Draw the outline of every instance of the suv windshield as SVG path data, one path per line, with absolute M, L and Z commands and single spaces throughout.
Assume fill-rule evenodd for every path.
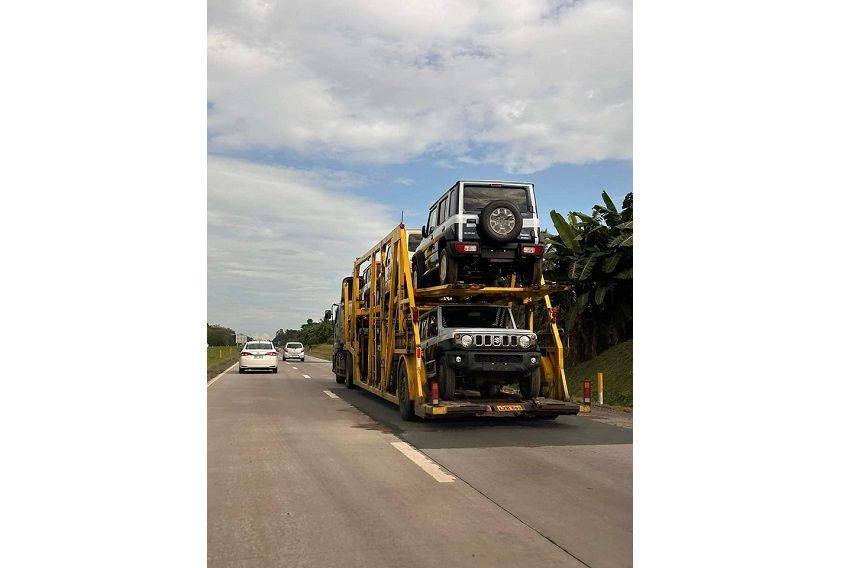
M 251 342 L 246 345 L 246 349 L 253 350 L 269 349 L 269 350 L 273 349 L 273 345 L 271 343 Z
M 299 349 L 304 347 L 301 343 L 296 343 L 290 342 L 292 343 L 287 343 L 285 347 L 289 349 Z
M 448 306 L 442 308 L 442 317 L 443 327 L 450 328 L 465 327 L 511 329 L 515 327 L 507 309 L 499 306 Z
M 498 200 L 508 201 L 516 205 L 522 214 L 529 212 L 529 200 L 526 188 L 510 187 L 495 187 L 465 186 L 463 191 L 464 201 L 464 209 L 466 213 L 472 213 L 481 211 L 484 206 L 493 201 Z

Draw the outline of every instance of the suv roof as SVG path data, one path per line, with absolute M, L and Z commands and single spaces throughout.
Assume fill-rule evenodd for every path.
M 534 183 L 530 182 L 511 181 L 501 180 L 480 180 L 464 179 L 462 180 L 458 180 L 443 192 L 439 196 L 430 206 L 430 208 L 439 202 L 444 196 L 447 193 L 461 183 L 468 184 L 496 184 L 514 187 L 525 187 L 527 186 L 534 187 Z

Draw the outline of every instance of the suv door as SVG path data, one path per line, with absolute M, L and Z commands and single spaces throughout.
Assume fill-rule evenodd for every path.
M 430 223 L 429 228 L 429 233 L 427 237 L 428 244 L 425 253 L 425 266 L 427 271 L 437 267 L 439 259 L 438 251 L 438 247 L 442 232 L 442 226 L 446 219 L 448 197 L 445 194 L 430 211 L 429 219 Z

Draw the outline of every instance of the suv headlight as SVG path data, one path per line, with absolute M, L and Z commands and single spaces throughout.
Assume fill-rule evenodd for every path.
M 466 348 L 470 347 L 473 343 L 473 339 L 471 335 L 465 335 L 461 336 L 460 342 L 462 346 Z
M 522 348 L 527 348 L 531 345 L 531 341 L 530 337 L 526 335 L 523 335 L 518 338 L 518 345 Z

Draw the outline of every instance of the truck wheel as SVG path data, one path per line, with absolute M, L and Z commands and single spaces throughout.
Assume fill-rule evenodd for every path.
M 401 418 L 405 421 L 411 421 L 415 420 L 415 416 L 413 403 L 410 399 L 408 388 L 408 382 L 406 368 L 404 361 L 400 360 L 397 373 L 397 381 L 398 387 L 397 391 Z
M 441 250 L 439 262 L 439 278 L 440 284 L 455 284 L 458 279 L 458 264 L 456 259 L 451 256 L 447 248 Z
M 540 368 L 536 368 L 530 373 L 530 377 L 525 379 L 520 382 L 520 388 L 523 399 L 527 400 L 538 397 L 541 389 L 541 372 Z
M 453 400 L 455 389 L 455 370 L 451 368 L 447 363 L 441 363 L 438 375 L 438 385 L 440 398 L 443 400 Z
M 345 382 L 346 388 L 350 389 L 354 389 L 355 387 L 353 380 L 353 376 L 352 359 L 348 352 L 345 356 Z
M 345 370 L 345 352 L 341 352 L 343 353 L 338 353 L 335 357 L 336 361 L 334 366 L 336 367 L 335 373 L 335 377 L 336 383 L 340 384 L 344 384 L 346 379 Z M 337 370 L 339 370 L 341 366 L 340 363 L 341 357 L 343 357 L 344 364 L 342 365 L 344 368 L 344 373 L 338 373 Z

